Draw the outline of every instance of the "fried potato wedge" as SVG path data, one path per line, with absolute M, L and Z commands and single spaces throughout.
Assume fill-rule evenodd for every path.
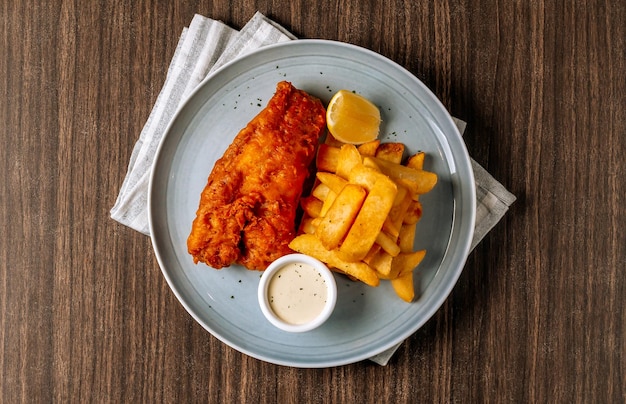
M 408 303 L 412 302 L 415 298 L 415 294 L 413 276 L 413 272 L 408 272 L 397 278 L 390 280 L 392 286 L 396 294 L 403 300 Z
M 420 250 L 415 252 L 409 253 L 401 253 L 394 257 L 392 264 L 392 272 L 397 274 L 397 277 L 404 275 L 408 272 L 412 272 L 419 264 L 422 261 L 426 254 L 426 250 Z
M 372 256 L 368 263 L 368 265 L 376 271 L 378 278 L 388 280 L 391 279 L 390 273 L 391 275 L 393 257 L 384 251 L 385 250 L 380 249 Z
M 383 177 L 378 179 L 368 194 L 353 224 L 339 249 L 347 261 L 355 262 L 363 259 L 366 255 L 374 243 L 392 206 L 397 190 L 396 184 L 387 177 Z
M 405 220 L 409 207 L 415 202 L 412 198 L 408 193 L 404 187 L 398 185 L 398 193 L 395 200 L 391 210 L 390 210 L 388 218 L 391 221 L 395 228 L 399 228 Z M 401 193 L 404 195 L 402 200 L 398 201 Z
M 437 174 L 428 171 L 415 169 L 386 161 L 375 157 L 367 157 L 373 160 L 383 173 L 395 180 L 400 180 L 404 184 L 415 194 L 424 194 L 433 189 L 437 182 Z
M 301 198 L 300 203 L 303 210 L 308 216 L 313 217 L 319 217 L 323 203 L 322 201 L 317 198 L 313 196 L 309 196 Z
M 388 177 L 375 169 L 376 168 L 368 167 L 362 164 L 357 164 L 359 165 L 354 166 L 349 175 L 348 179 L 350 183 L 354 183 L 363 186 L 366 190 L 371 191 L 378 180 L 388 179 Z M 397 186 L 396 188 L 396 195 L 397 193 Z
M 390 236 L 396 240 L 399 235 L 399 230 L 401 226 L 396 226 L 391 219 L 391 213 L 390 213 L 383 224 L 383 226 L 382 230 Z
M 423 170 L 424 163 L 425 157 L 425 153 L 423 152 L 418 152 L 408 158 L 406 164 L 405 164 L 407 167 L 419 170 Z
M 326 250 L 319 239 L 315 235 L 307 234 L 302 234 L 293 239 L 288 245 L 292 250 L 309 255 L 326 263 L 331 267 L 336 268 L 347 275 L 355 278 L 363 282 L 368 285 L 375 287 L 379 285 L 380 281 L 375 271 L 363 262 L 348 262 L 344 260 L 337 254 L 337 250 Z
M 329 187 L 335 193 L 339 194 L 345 185 L 348 184 L 348 181 L 336 174 L 331 173 L 327 172 L 317 172 L 316 177 L 319 181 Z
M 402 253 L 409 253 L 413 251 L 414 247 L 416 227 L 416 222 L 411 224 L 403 224 L 400 229 L 398 237 L 398 244 Z
M 403 223 L 408 224 L 413 224 L 417 223 L 420 219 L 422 215 L 422 204 L 418 201 L 412 200 L 407 209 L 404 216 Z
M 357 147 L 357 148 L 359 152 L 362 156 L 375 156 L 378 148 L 381 143 L 379 139 L 376 139 L 376 140 L 364 143 Z
M 337 195 L 334 191 L 330 190 L 327 194 L 325 199 L 323 200 L 323 204 L 320 213 L 320 217 L 324 217 L 334 202 L 335 199 Z M 321 184 L 319 185 L 323 185 L 325 184 Z
M 339 148 L 330 146 L 325 144 L 321 144 L 318 149 L 316 160 L 316 166 L 318 171 L 323 171 L 335 173 L 337 169 L 337 164 L 339 156 Z
M 351 144 L 344 144 L 340 149 L 338 157 L 336 172 L 337 175 L 347 180 L 351 171 L 356 165 L 360 165 L 362 162 L 362 157 L 355 146 Z
M 317 228 L 317 224 L 316 223 L 318 218 L 314 218 L 307 216 L 302 219 L 300 226 L 300 231 L 301 233 L 310 234 L 315 234 Z
M 322 219 L 315 233 L 326 249 L 331 250 L 337 248 L 342 240 L 350 229 L 367 195 L 365 189 L 358 185 L 354 184 L 347 184 L 342 189 L 334 200 L 331 206 Z
M 375 157 L 393 163 L 397 164 L 401 164 L 405 148 L 404 144 L 391 142 L 392 143 L 384 143 L 379 146 L 376 151 Z
M 382 247 L 383 250 L 393 257 L 397 256 L 400 252 L 400 248 L 398 244 L 396 244 L 396 237 L 391 237 L 387 235 L 381 230 L 376 237 L 375 242 Z
M 330 188 L 325 184 L 321 183 L 320 183 L 315 186 L 311 192 L 311 195 L 321 201 L 324 201 L 327 197 L 330 192 L 332 192 Z

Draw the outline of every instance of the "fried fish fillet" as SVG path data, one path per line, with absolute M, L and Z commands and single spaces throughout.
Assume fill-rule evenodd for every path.
M 273 97 L 269 101 L 267 106 L 240 131 L 222 157 L 216 163 L 201 194 L 200 203 L 187 241 L 188 251 L 193 257 L 194 263 L 203 262 L 217 269 L 237 263 L 249 269 L 264 270 L 273 260 L 292 252 L 287 245 L 294 238 L 296 213 L 303 187 L 321 135 L 325 127 L 325 109 L 320 100 L 294 87 L 290 82 L 280 82 Z

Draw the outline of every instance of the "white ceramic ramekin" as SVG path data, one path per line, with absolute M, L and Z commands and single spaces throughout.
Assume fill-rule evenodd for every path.
M 268 266 L 262 275 L 258 289 L 258 300 L 262 311 L 265 317 L 275 326 L 284 331 L 297 333 L 309 331 L 320 326 L 329 318 L 333 311 L 337 300 L 337 286 L 333 274 L 325 264 L 315 258 L 302 254 L 289 254 L 278 259 Z M 321 275 L 325 282 L 327 294 L 326 301 L 322 310 L 314 319 L 308 322 L 300 324 L 292 324 L 285 321 L 277 316 L 272 309 L 270 302 L 268 290 L 270 283 L 278 271 L 287 265 L 293 263 L 301 263 L 310 265 Z

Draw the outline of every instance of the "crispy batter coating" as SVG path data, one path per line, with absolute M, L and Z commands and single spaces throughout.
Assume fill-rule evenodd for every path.
M 321 135 L 325 127 L 325 108 L 318 99 L 294 87 L 288 82 L 279 82 L 275 93 L 266 106 L 235 138 L 222 157 L 216 162 L 201 196 L 199 207 L 187 242 L 188 250 L 196 263 L 203 262 L 217 269 L 237 263 L 254 270 L 264 270 L 273 260 L 292 252 L 287 245 L 295 236 L 295 220 L 300 196 Z

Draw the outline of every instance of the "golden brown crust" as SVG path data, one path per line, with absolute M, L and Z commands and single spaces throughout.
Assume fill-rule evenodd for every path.
M 321 135 L 325 127 L 325 109 L 319 100 L 285 82 L 281 82 L 267 106 L 239 133 L 220 159 L 216 163 L 201 196 L 200 204 L 187 243 L 189 252 L 196 262 L 203 262 L 215 268 L 221 268 L 236 263 L 242 264 L 249 269 L 264 270 L 271 261 L 292 252 L 287 245 L 295 235 L 295 221 L 299 198 Z

